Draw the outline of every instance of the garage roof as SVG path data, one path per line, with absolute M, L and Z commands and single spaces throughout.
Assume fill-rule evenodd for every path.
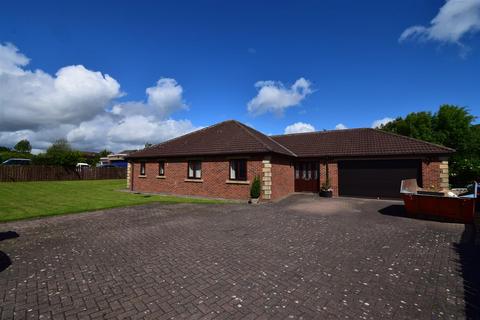
M 392 133 L 377 129 L 365 128 L 359 128 L 357 129 L 352 129 L 312 132 L 272 136 L 273 139 L 286 147 L 300 157 L 325 157 L 366 156 L 417 155 L 448 154 L 452 153 L 456 150 L 447 147 Z

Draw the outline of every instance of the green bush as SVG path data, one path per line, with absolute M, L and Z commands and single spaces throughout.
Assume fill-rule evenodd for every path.
M 330 191 L 331 189 L 331 185 L 329 180 L 327 176 L 327 178 L 326 180 L 321 186 L 321 190 L 324 191 Z
M 260 178 L 257 176 L 256 175 L 252 183 L 250 193 L 251 198 L 256 199 L 260 197 L 261 189 Z

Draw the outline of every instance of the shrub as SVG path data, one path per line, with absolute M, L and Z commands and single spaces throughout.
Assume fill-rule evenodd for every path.
M 327 176 L 327 178 L 326 180 L 321 186 L 321 190 L 324 191 L 330 191 L 331 189 L 331 185 L 329 180 Z
M 259 177 L 257 176 L 256 175 L 252 183 L 250 193 L 251 198 L 255 199 L 260 197 L 261 190 L 261 186 Z

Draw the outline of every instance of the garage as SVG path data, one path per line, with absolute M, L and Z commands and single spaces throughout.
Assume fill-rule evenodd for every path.
M 396 160 L 351 160 L 338 162 L 338 173 L 339 195 L 343 196 L 385 198 L 400 198 L 400 186 L 401 180 L 416 178 L 419 185 L 422 185 L 421 160 L 402 159 Z

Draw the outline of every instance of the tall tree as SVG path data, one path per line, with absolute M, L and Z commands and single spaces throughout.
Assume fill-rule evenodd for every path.
M 455 149 L 456 153 L 450 158 L 450 171 L 451 183 L 459 185 L 466 184 L 476 179 L 480 179 L 480 126 L 474 124 L 476 117 L 469 112 L 466 108 L 453 105 L 441 105 L 437 113 L 424 112 L 410 113 L 404 118 L 400 117 L 380 128 L 384 130 L 443 145 Z
M 63 139 L 56 140 L 47 150 L 45 154 L 38 155 L 35 159 L 35 163 L 50 165 L 57 165 L 67 167 L 73 167 L 82 160 L 80 152 L 73 150 L 67 140 Z
M 20 140 L 14 147 L 14 150 L 18 152 L 25 153 L 30 153 L 32 148 L 30 142 L 26 139 L 22 139 L 24 140 Z
M 103 150 L 99 152 L 99 156 L 102 157 L 106 157 L 110 154 L 112 154 L 112 152 L 106 149 L 103 149 Z

